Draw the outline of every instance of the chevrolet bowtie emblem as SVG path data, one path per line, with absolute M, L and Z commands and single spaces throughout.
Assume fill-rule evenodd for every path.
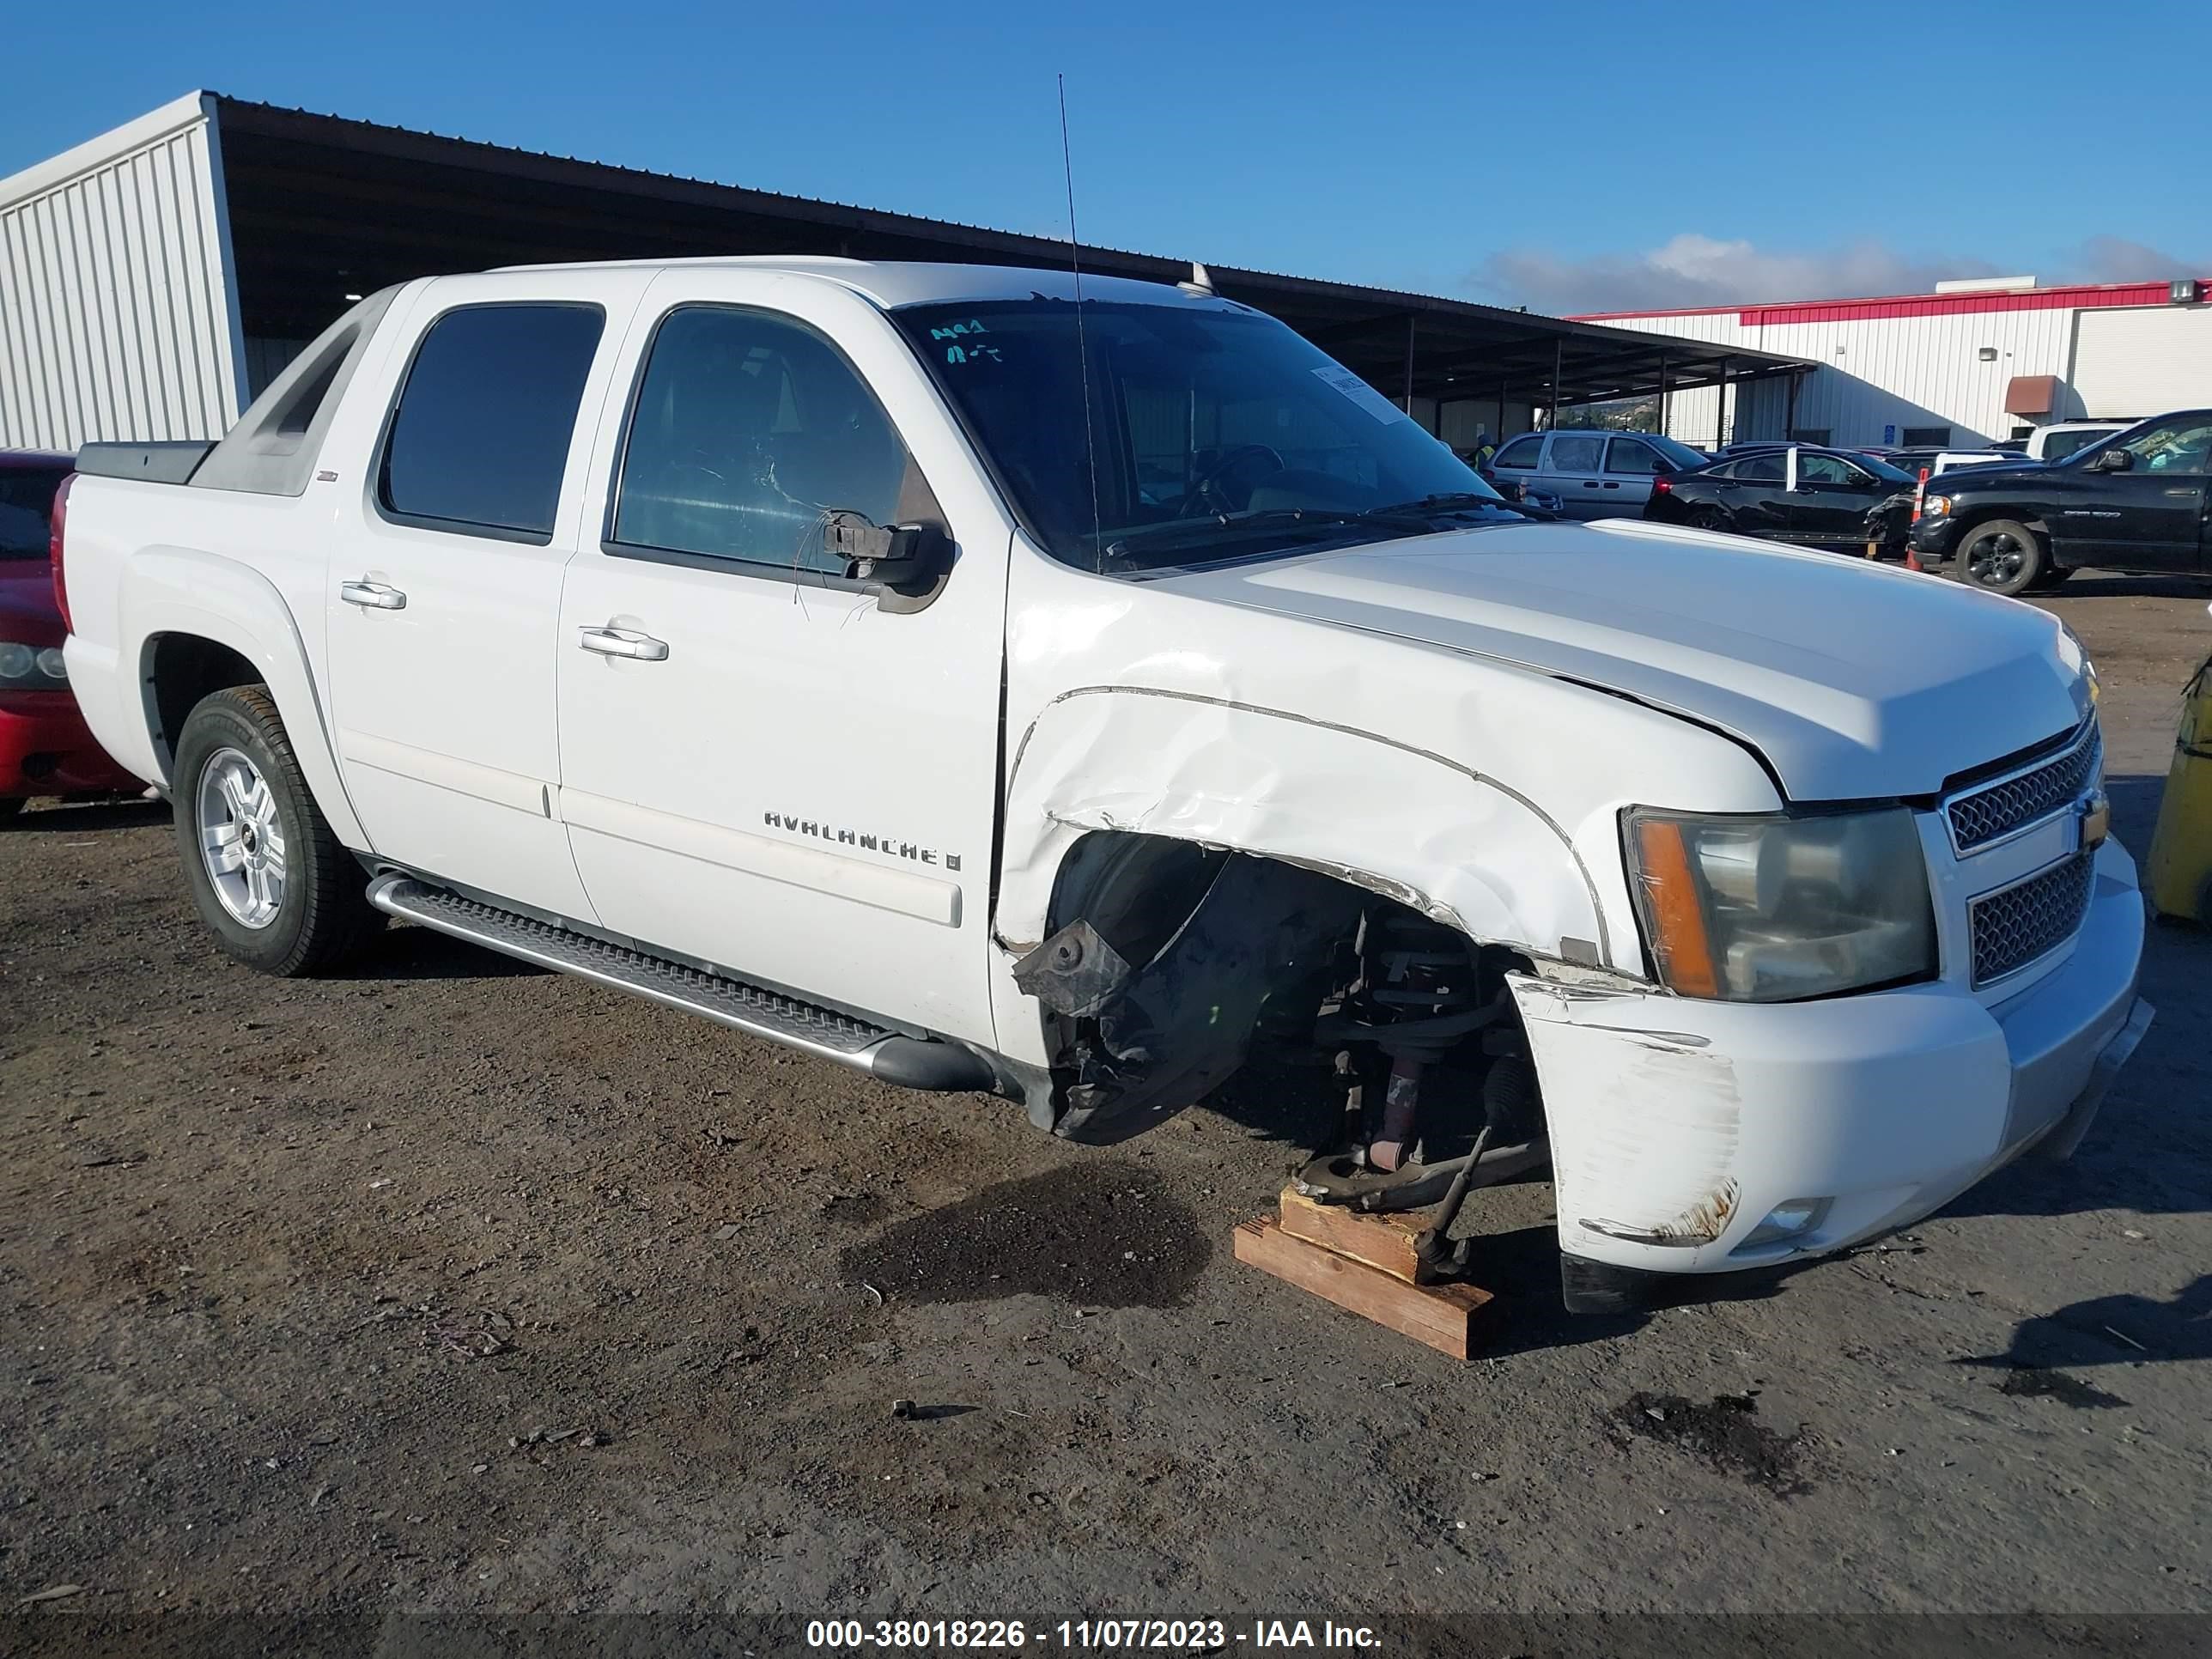
M 2097 848 L 2108 837 L 2110 831 L 2111 807 L 2108 797 L 2100 791 L 2080 802 L 2076 809 L 2080 830 L 2080 846 L 2084 852 Z

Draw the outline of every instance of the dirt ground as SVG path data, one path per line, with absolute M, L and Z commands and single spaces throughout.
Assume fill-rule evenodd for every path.
M 0 1632 L 52 1641 L 330 1616 L 389 1633 L 418 1615 L 699 1614 L 736 1620 L 2212 1611 L 2212 936 L 2155 929 L 2145 969 L 2159 1018 L 2070 1164 L 2017 1167 L 1882 1245 L 1719 1299 L 1623 1321 L 1569 1320 L 1560 1310 L 1540 1180 L 1483 1196 L 1481 1273 L 1510 1316 L 1490 1356 L 1462 1367 L 1237 1265 L 1228 1237 L 1267 1207 L 1297 1149 L 1256 1127 L 1277 1079 L 1127 1145 L 1091 1151 L 1053 1142 L 1006 1104 L 866 1083 L 574 979 L 543 975 L 418 929 L 394 929 L 356 975 L 319 983 L 262 979 L 219 958 L 185 897 L 165 808 L 46 806 L 0 833 Z M 2086 576 L 2051 604 L 2088 642 L 2101 671 L 2122 839 L 2145 848 L 2190 668 L 2212 647 L 2205 593 L 2184 585 Z

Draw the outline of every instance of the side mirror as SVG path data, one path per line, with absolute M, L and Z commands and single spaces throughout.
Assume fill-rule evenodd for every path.
M 2131 470 L 2134 463 L 2133 454 L 2124 448 L 2111 447 L 2102 451 L 2091 461 L 2089 470 L 2100 472 L 2124 472 Z
M 848 578 L 876 584 L 911 597 L 929 592 L 949 568 L 952 544 L 944 532 L 932 526 L 918 524 L 878 526 L 857 513 L 838 512 L 825 517 L 823 530 L 823 548 L 831 557 L 844 562 Z

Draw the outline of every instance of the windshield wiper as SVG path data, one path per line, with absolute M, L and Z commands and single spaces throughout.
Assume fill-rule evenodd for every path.
M 1438 517 L 1481 507 L 1496 508 L 1517 518 L 1519 511 L 1501 499 L 1474 491 L 1431 495 L 1414 501 L 1356 510 L 1305 507 L 1268 508 L 1188 520 L 1175 520 L 1122 532 L 1105 546 L 1107 557 L 1128 560 L 1139 555 L 1168 555 L 1196 544 L 1236 542 L 1254 532 L 1333 532 L 1357 527 L 1385 527 L 1407 534 L 1418 533 Z
M 1237 514 L 1169 520 L 1122 532 L 1105 546 L 1108 556 L 1127 556 L 1140 544 L 1146 550 L 1167 550 L 1191 541 L 1218 540 L 1237 537 L 1246 532 L 1303 529 L 1333 530 L 1364 522 L 1367 514 L 1332 509 L 1294 508 L 1269 508 Z
M 1480 492 L 1449 492 L 1429 495 L 1417 500 L 1366 509 L 1358 516 L 1367 519 L 1429 513 L 1462 511 L 1477 507 L 1495 508 L 1509 512 L 1518 512 L 1513 504 L 1498 496 Z

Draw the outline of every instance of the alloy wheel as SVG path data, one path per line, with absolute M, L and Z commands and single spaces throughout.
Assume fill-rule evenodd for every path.
M 264 928 L 276 920 L 283 902 L 287 848 L 273 791 L 251 758 L 235 748 L 217 750 L 201 771 L 195 802 L 196 825 L 204 866 L 217 900 L 234 920 L 249 928 Z
M 1976 539 L 1967 550 L 1968 570 L 1976 585 L 2001 586 L 2017 579 L 2027 563 L 2027 551 L 2018 538 L 2008 532 L 2000 532 Z

